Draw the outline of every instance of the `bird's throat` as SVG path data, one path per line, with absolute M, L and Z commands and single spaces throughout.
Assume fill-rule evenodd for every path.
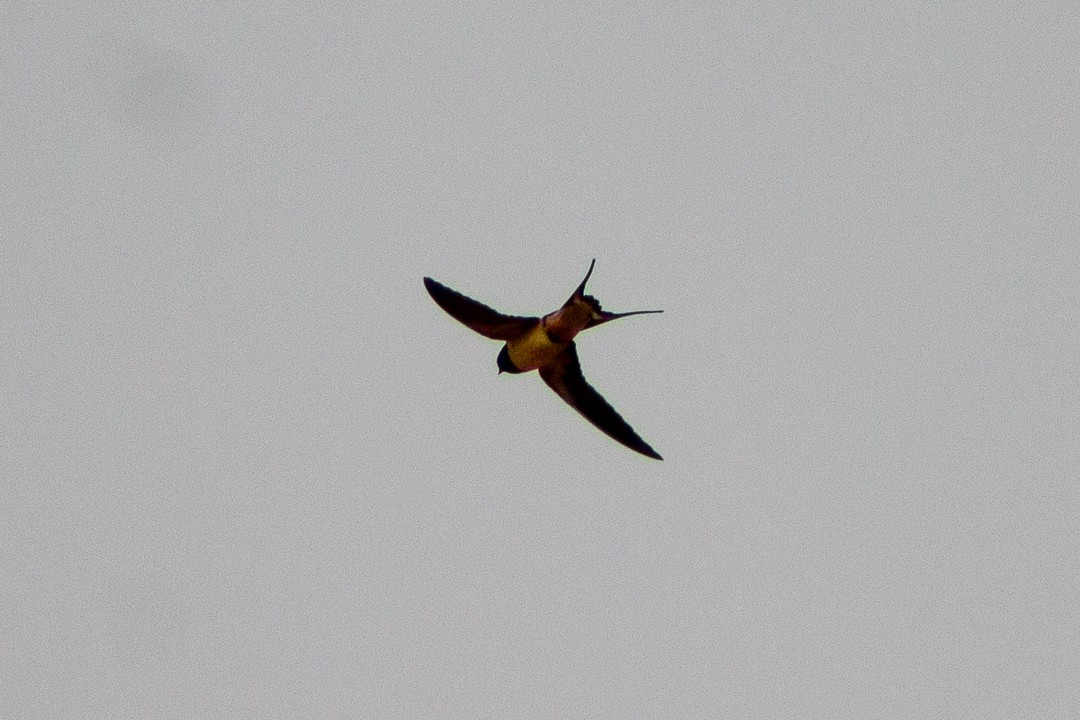
M 536 327 L 518 338 L 510 341 L 506 345 L 508 354 L 513 364 L 523 372 L 533 370 L 547 364 L 556 358 L 567 346 L 570 342 L 561 342 L 558 337 L 552 335 L 543 323 L 539 323 Z

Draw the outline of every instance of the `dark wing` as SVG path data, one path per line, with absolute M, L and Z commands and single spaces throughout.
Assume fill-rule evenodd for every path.
M 654 459 L 662 460 L 661 456 L 642 439 L 585 379 L 582 373 L 575 346 L 572 341 L 555 361 L 548 365 L 539 368 L 540 377 L 563 399 L 583 416 L 607 435 L 631 449 Z
M 463 295 L 428 277 L 424 277 L 424 285 L 435 302 L 451 316 L 471 329 L 489 338 L 506 341 L 514 338 L 535 326 L 540 318 L 511 316 L 501 314 L 491 308 Z

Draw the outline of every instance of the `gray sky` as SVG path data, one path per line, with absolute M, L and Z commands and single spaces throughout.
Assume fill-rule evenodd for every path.
M 958 718 L 1076 717 L 1080 657 L 1078 356 L 1080 20 L 1075 4 L 902 3 L 889 10 L 860 4 L 598 5 L 575 2 L 528 11 L 482 4 L 254 9 L 240 2 L 148 9 L 146 3 L 11 4 L 0 13 L 0 364 L 0 717 L 507 717 Z M 498 346 L 450 320 L 423 291 L 425 274 L 512 314 L 540 314 L 558 307 L 597 257 L 590 289 L 610 310 L 666 309 L 602 327 L 578 341 L 585 375 L 667 460 L 654 463 L 608 440 L 569 409 L 535 376 L 495 376 Z

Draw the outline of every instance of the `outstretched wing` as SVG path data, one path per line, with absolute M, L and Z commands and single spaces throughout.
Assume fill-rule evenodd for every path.
M 489 307 L 445 286 L 429 277 L 424 277 L 424 285 L 435 302 L 452 317 L 478 333 L 493 339 L 507 341 L 534 327 L 540 318 L 511 316 L 501 314 Z
M 654 459 L 662 460 L 661 456 L 647 444 L 599 393 L 589 385 L 582 373 L 575 346 L 572 341 L 555 361 L 539 368 L 540 376 L 561 398 L 604 433 L 629 448 Z

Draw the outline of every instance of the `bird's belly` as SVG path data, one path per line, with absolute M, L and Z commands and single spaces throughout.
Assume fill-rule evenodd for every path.
M 536 369 L 550 362 L 564 350 L 566 345 L 553 342 L 542 325 L 538 326 L 521 337 L 507 343 L 507 351 L 511 360 L 515 366 L 524 372 Z

